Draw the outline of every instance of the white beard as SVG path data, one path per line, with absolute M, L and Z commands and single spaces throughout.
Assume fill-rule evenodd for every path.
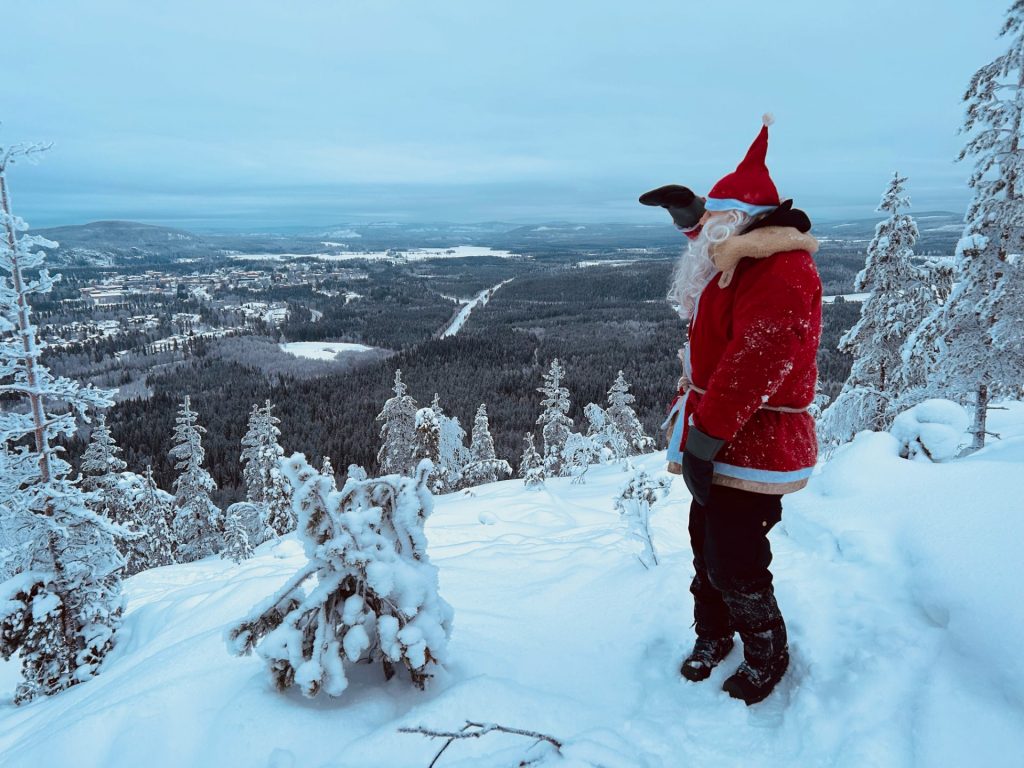
M 750 222 L 751 217 L 743 212 L 732 210 L 725 215 L 712 218 L 705 224 L 697 238 L 692 240 L 677 263 L 673 273 L 667 298 L 678 306 L 678 311 L 683 320 L 689 320 L 699 295 L 718 271 L 711 257 L 711 246 L 725 240 Z

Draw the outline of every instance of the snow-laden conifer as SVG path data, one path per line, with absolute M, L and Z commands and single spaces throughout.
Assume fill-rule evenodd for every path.
M 636 399 L 629 391 L 629 386 L 621 369 L 608 392 L 608 407 L 606 411 L 609 423 L 615 427 L 625 440 L 628 447 L 629 456 L 651 452 L 655 447 L 654 439 L 646 435 L 640 422 L 632 406 Z
M 414 456 L 416 460 L 429 459 L 433 467 L 429 483 L 430 491 L 436 494 L 449 492 L 463 485 L 463 471 L 470 456 L 465 444 L 465 433 L 457 418 L 445 415 L 435 394 L 433 404 L 429 407 L 419 409 L 416 413 L 416 437 Z
M 191 562 L 219 552 L 222 546 L 223 521 L 221 511 L 208 496 L 217 486 L 203 465 L 206 455 L 200 438 L 206 431 L 198 422 L 198 414 L 191 409 L 190 398 L 186 395 L 178 411 L 173 439 L 174 444 L 169 453 L 180 473 L 174 482 L 175 500 L 175 514 L 173 525 L 176 547 L 176 559 L 180 562 Z
M 280 471 L 280 462 L 283 456 L 283 451 L 279 443 L 280 431 L 278 427 L 279 421 L 273 414 L 273 406 L 268 398 L 262 408 L 254 405 L 250 413 L 247 432 L 241 442 L 243 449 L 241 454 L 247 501 L 265 509 L 264 517 L 271 534 L 279 536 L 294 530 L 296 523 L 290 499 L 291 491 Z M 255 547 L 266 539 L 261 538 L 249 542 Z
M 630 454 L 630 446 L 623 434 L 616 425 L 609 417 L 607 411 L 595 403 L 590 403 L 583 409 L 588 423 L 586 436 L 591 442 L 596 453 L 597 462 L 604 463 L 621 460 Z
M 416 446 L 416 413 L 418 409 L 416 402 L 407 392 L 407 388 L 401 378 L 401 370 L 397 369 L 395 375 L 394 396 L 386 401 L 381 411 L 376 417 L 376 421 L 381 422 L 380 435 L 382 442 L 377 455 L 378 468 L 381 474 L 409 474 L 413 470 Z
M 574 484 L 581 484 L 585 482 L 585 475 L 591 464 L 597 463 L 601 448 L 589 437 L 577 432 L 572 432 L 568 436 L 563 447 L 560 465 L 562 476 L 571 477 Z
M 299 520 L 299 535 L 309 561 L 276 593 L 228 632 L 229 648 L 238 655 L 255 651 L 266 660 L 274 684 L 282 691 L 295 683 L 306 696 L 314 696 L 321 690 L 334 697 L 342 695 L 348 684 L 345 667 L 361 662 L 381 663 L 386 678 L 404 666 L 415 685 L 422 688 L 436 666 L 444 662 L 453 610 L 439 595 L 437 571 L 428 558 L 423 526 L 433 507 L 427 484 L 429 461 L 421 462 L 413 478 L 395 474 L 373 479 L 355 479 L 351 473 L 341 491 L 331 491 L 330 480 L 308 464 L 302 454 L 295 454 L 286 462 L 285 472 L 295 491 L 294 503 Z
M 476 412 L 472 434 L 469 461 L 462 470 L 463 479 L 462 484 L 466 487 L 492 482 L 511 476 L 512 471 L 507 461 L 497 458 L 492 437 L 490 433 L 488 417 L 485 404 L 481 404 Z
M 2 514 L 6 540 L 14 544 L 6 555 L 15 561 L 6 569 L 15 573 L 0 584 L 0 654 L 6 661 L 17 655 L 23 675 L 15 694 L 15 703 L 58 692 L 95 675 L 114 642 L 123 609 L 120 572 L 124 564 L 113 541 L 125 531 L 89 508 L 96 496 L 82 490 L 56 444 L 59 438 L 71 436 L 92 410 L 112 405 L 112 392 L 81 386 L 72 380 L 54 376 L 40 360 L 43 347 L 31 311 L 31 297 L 49 292 L 59 276 L 49 276 L 40 247 L 57 247 L 53 242 L 26 233 L 28 225 L 12 212 L 6 170 L 14 163 L 43 149 L 38 146 L 0 147 L 0 392 L 9 408 L 13 403 L 26 409 L 0 412 L 0 490 L 3 494 Z
M 551 363 L 549 370 L 542 375 L 544 385 L 537 390 L 545 396 L 540 403 L 544 408 L 536 423 L 542 426 L 543 452 L 544 467 L 548 476 L 558 476 L 563 474 L 563 453 L 566 442 L 574 426 L 572 419 L 568 417 L 570 403 L 568 390 L 561 385 L 565 372 L 559 360 L 555 358 Z
M 648 568 L 658 565 L 658 561 L 650 529 L 650 516 L 652 507 L 669 492 L 672 479 L 665 477 L 653 478 L 642 470 L 635 470 L 630 479 L 624 486 L 615 500 L 615 506 L 626 523 L 629 536 L 640 544 L 642 550 L 637 556 L 641 563 Z
M 124 538 L 122 548 L 126 560 L 125 575 L 132 575 L 148 569 L 168 565 L 174 562 L 171 522 L 173 518 L 174 496 L 158 488 L 152 475 L 151 467 L 147 465 L 145 476 L 124 472 L 121 476 L 122 490 L 131 510 L 128 521 L 135 535 Z
M 524 438 L 524 450 L 520 460 L 519 469 L 519 476 L 523 478 L 526 489 L 536 490 L 544 487 L 546 476 L 543 461 L 535 447 L 533 433 L 527 433 Z
M 911 203 L 904 190 L 907 178 L 895 172 L 876 210 L 889 215 L 876 226 L 874 237 L 868 247 L 865 265 L 855 278 L 855 290 L 869 294 L 862 304 L 859 321 L 840 339 L 839 349 L 853 357 L 851 372 L 835 401 L 824 411 L 817 427 L 823 444 L 833 445 L 849 441 L 855 433 L 864 429 L 883 431 L 888 427 L 903 402 L 924 385 L 923 369 L 903 358 L 902 349 L 910 336 L 941 300 L 936 283 L 942 277 L 934 267 L 914 263 L 913 246 L 919 234 L 916 222 L 904 211 Z
M 974 168 L 968 183 L 974 192 L 955 259 L 955 284 L 948 300 L 927 318 L 906 356 L 919 356 L 929 371 L 928 395 L 949 398 L 974 406 L 972 450 L 984 446 L 988 405 L 992 397 L 1021 397 L 1024 374 L 1024 250 L 1024 220 L 1022 122 L 1024 118 L 1024 0 L 1012 3 L 1000 35 L 1010 43 L 1007 51 L 975 72 L 965 92 L 966 114 L 962 130 L 969 138 L 958 159 L 973 158 Z
M 224 512 L 223 533 L 223 546 L 220 552 L 220 556 L 225 559 L 232 559 L 236 564 L 252 557 L 253 549 L 248 531 L 250 524 L 248 519 L 253 509 L 259 508 L 250 502 L 242 502 L 230 505 Z
M 329 457 L 325 455 L 322 458 L 322 462 L 320 472 L 331 480 L 332 484 L 332 490 L 337 490 L 337 480 L 333 466 Z

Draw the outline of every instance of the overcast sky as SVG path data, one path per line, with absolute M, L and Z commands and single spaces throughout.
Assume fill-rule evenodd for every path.
M 962 93 L 972 73 L 1004 49 L 997 34 L 1010 0 L 787 0 L 783 2 L 736 0 L 561 0 L 428 0 L 237 0 L 3 0 L 4 42 L 0 52 L 0 143 L 45 139 L 55 146 L 38 166 L 19 166 L 10 173 L 16 207 L 35 227 L 120 217 L 203 229 L 314 226 L 360 220 L 447 221 L 646 220 L 658 214 L 635 203 L 639 193 L 664 183 L 683 183 L 703 192 L 740 160 L 767 110 L 775 113 L 767 162 L 780 191 L 821 219 L 870 215 L 892 171 L 907 173 L 915 210 L 963 210 L 968 166 L 952 162 L 961 146 Z

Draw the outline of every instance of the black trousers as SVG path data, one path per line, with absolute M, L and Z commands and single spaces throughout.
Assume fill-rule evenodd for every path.
M 723 593 L 751 594 L 771 589 L 772 575 L 769 570 L 772 556 L 767 534 L 782 517 L 781 495 L 762 494 L 713 484 L 706 507 L 692 501 L 689 519 L 689 530 L 694 560 L 695 574 L 690 590 L 694 596 L 695 627 L 698 637 L 717 638 L 732 635 L 734 628 Z

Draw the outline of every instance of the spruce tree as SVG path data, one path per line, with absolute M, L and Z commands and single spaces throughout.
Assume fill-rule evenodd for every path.
M 376 421 L 381 422 L 380 434 L 382 443 L 377 455 L 378 468 L 381 474 L 408 474 L 413 470 L 417 439 L 417 430 L 416 421 L 417 405 L 414 399 L 406 394 L 407 388 L 401 378 L 401 370 L 397 369 L 395 375 L 394 396 L 386 401 L 382 410 L 376 417 Z
M 241 456 L 247 501 L 263 508 L 266 523 L 272 533 L 279 536 L 294 530 L 296 521 L 291 502 L 291 492 L 280 470 L 283 451 L 279 443 L 280 431 L 278 427 L 279 421 L 272 413 L 273 405 L 267 399 L 262 409 L 253 404 L 250 414 L 247 433 L 242 439 L 243 450 Z M 250 542 L 254 547 L 266 539 L 262 538 Z
M 519 476 L 523 478 L 526 489 L 535 490 L 544 487 L 546 476 L 543 461 L 535 448 L 534 437 L 533 433 L 527 433 L 524 438 L 524 450 L 520 460 L 519 471 Z
M 547 373 L 543 374 L 543 386 L 537 389 L 545 396 L 540 403 L 544 408 L 536 423 L 542 425 L 543 451 L 543 459 L 545 471 L 548 476 L 557 476 L 563 473 L 563 452 L 566 442 L 573 428 L 573 421 L 568 416 L 570 405 L 568 389 L 560 385 L 565 373 L 559 360 L 554 358 Z
M 337 481 L 333 466 L 328 456 L 324 455 L 322 458 L 322 462 L 320 472 L 331 480 L 331 485 L 333 490 L 337 490 Z
M 1013 2 L 999 35 L 1010 43 L 1007 51 L 975 72 L 965 93 L 966 115 L 961 131 L 970 137 L 957 159 L 973 158 L 974 168 L 968 182 L 974 193 L 956 255 L 956 283 L 948 300 L 927 319 L 908 355 L 922 355 L 929 370 L 929 394 L 973 404 L 972 451 L 984 447 L 989 400 L 998 397 L 1021 397 L 1024 365 L 1024 262 L 1016 255 L 1024 252 L 1024 199 L 1021 188 L 1024 171 L 1024 147 L 1020 146 L 1024 111 L 1024 0 Z
M 496 481 L 510 476 L 512 471 L 507 461 L 497 458 L 492 437 L 490 433 L 486 404 L 481 404 L 476 412 L 472 434 L 469 461 L 463 469 L 463 485 L 467 487 Z
M 349 478 L 340 492 L 332 492 L 329 480 L 308 464 L 302 454 L 294 454 L 284 468 L 294 489 L 299 519 L 298 535 L 309 560 L 281 589 L 228 631 L 229 648 L 239 656 L 255 651 L 264 659 L 279 691 L 295 685 L 309 698 L 322 691 L 333 697 L 342 695 L 349 683 L 345 668 L 363 662 L 380 664 L 385 678 L 391 678 L 397 669 L 405 668 L 415 686 L 422 688 L 444 659 L 452 621 L 452 608 L 439 596 L 437 570 L 430 562 L 423 527 L 432 510 L 432 497 L 426 486 L 430 466 L 422 461 L 412 478 L 396 474 L 372 479 Z
M 13 574 L 0 584 L 0 654 L 6 661 L 17 655 L 23 675 L 15 694 L 15 703 L 23 703 L 39 695 L 50 695 L 93 677 L 115 641 L 123 609 L 120 572 L 124 563 L 113 542 L 125 531 L 89 508 L 96 496 L 83 491 L 56 443 L 74 434 L 81 420 L 87 421 L 90 410 L 111 406 L 113 392 L 81 386 L 68 378 L 54 377 L 41 360 L 43 346 L 31 310 L 31 296 L 48 293 L 59 276 L 51 276 L 44 266 L 44 247 L 54 248 L 58 244 L 25 233 L 29 226 L 12 212 L 6 172 L 11 165 L 42 150 L 43 146 L 0 147 L 0 334 L 0 391 L 7 402 L 26 406 L 26 412 L 7 410 L 0 414 L 0 490 L 3 494 L 4 527 L 22 532 L 15 544 Z
M 606 411 L 609 422 L 625 439 L 629 455 L 634 455 L 651 452 L 655 447 L 655 443 L 652 438 L 646 435 L 640 422 L 632 406 L 636 399 L 629 391 L 629 387 L 621 369 L 607 394 L 608 400 L 608 407 Z
M 173 438 L 174 444 L 169 453 L 180 473 L 173 485 L 175 493 L 175 515 L 173 525 L 176 547 L 176 558 L 180 562 L 191 562 L 219 552 L 222 546 L 223 516 L 209 495 L 217 486 L 203 465 L 206 454 L 200 438 L 206 429 L 198 424 L 198 415 L 190 407 L 190 398 L 186 395 L 179 409 Z
M 126 560 L 125 575 L 132 575 L 148 569 L 172 564 L 174 560 L 171 525 L 174 497 L 158 488 L 152 475 L 151 467 L 147 465 L 145 476 L 130 474 L 131 482 L 125 490 L 132 511 L 129 518 L 135 536 L 125 539 L 124 550 Z
M 911 203 L 904 189 L 907 178 L 895 173 L 882 197 L 877 210 L 889 215 L 876 226 L 874 236 L 868 247 L 865 265 L 855 278 L 855 290 L 869 294 L 861 305 L 860 320 L 839 340 L 839 351 L 852 355 L 853 363 L 848 377 L 835 401 L 823 413 L 817 428 L 824 444 L 832 445 L 848 441 L 859 431 L 866 429 L 881 431 L 887 429 L 912 390 L 917 390 L 924 385 L 923 370 L 903 359 L 902 351 L 907 339 L 938 304 L 933 270 L 914 263 L 913 246 L 919 234 L 916 222 L 904 211 Z

